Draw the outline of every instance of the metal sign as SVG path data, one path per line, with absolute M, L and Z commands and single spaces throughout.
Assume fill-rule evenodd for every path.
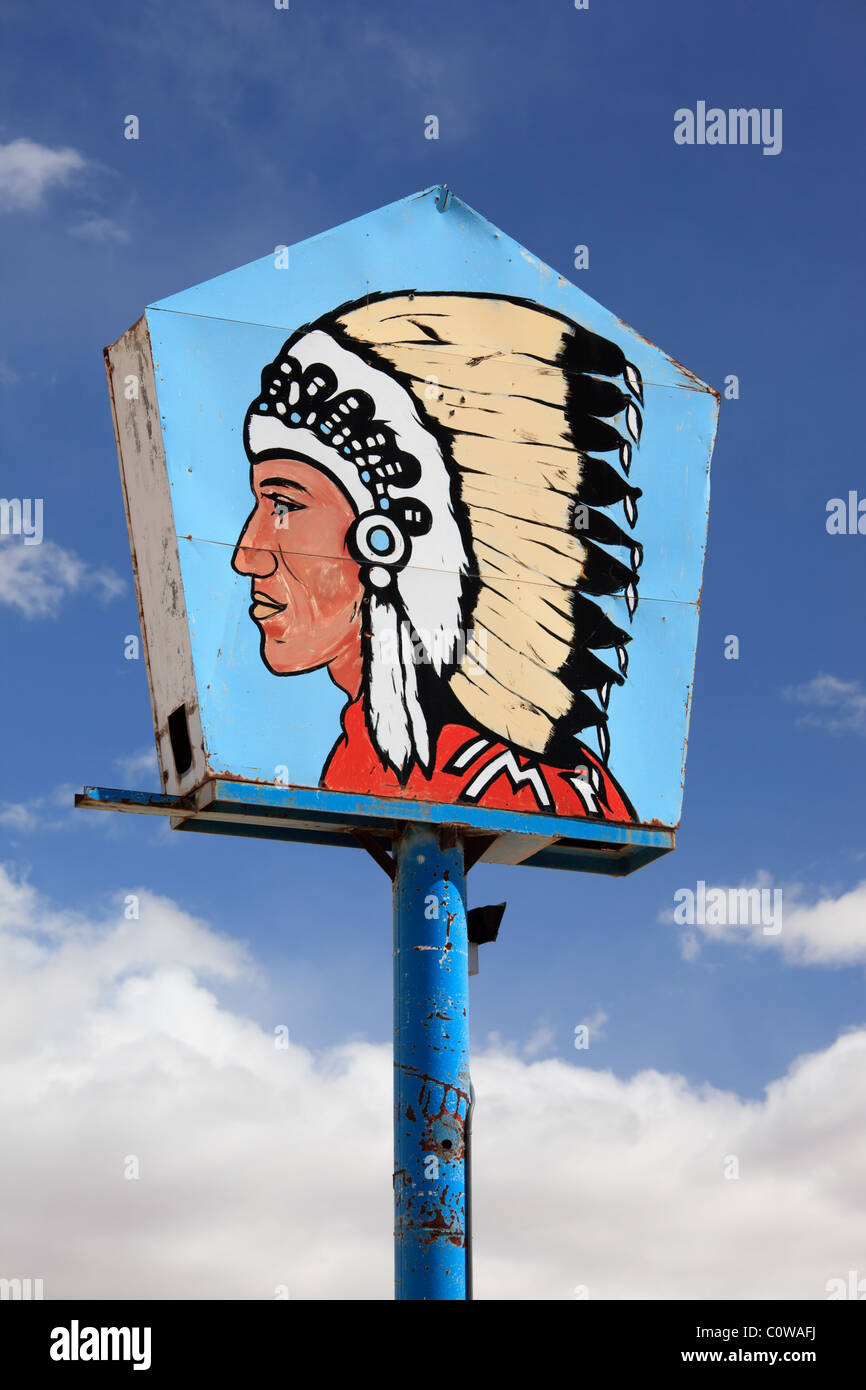
M 429 190 L 157 303 L 106 353 L 163 787 L 178 827 L 334 841 L 412 821 L 455 825 L 485 839 L 484 858 L 625 873 L 670 848 L 679 821 L 718 397 L 714 391 L 441 187 Z

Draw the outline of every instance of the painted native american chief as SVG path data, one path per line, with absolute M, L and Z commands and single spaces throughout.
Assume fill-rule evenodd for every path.
M 607 710 L 612 688 L 626 678 L 628 636 L 593 599 L 622 594 L 630 620 L 635 611 L 642 548 L 632 535 L 640 490 L 628 482 L 633 445 L 640 441 L 643 392 L 640 374 L 614 343 L 535 303 L 506 296 L 408 291 L 369 296 L 296 331 L 261 375 L 261 391 L 247 412 L 243 434 L 255 503 L 236 545 L 232 567 L 252 582 L 251 616 L 261 631 L 261 658 L 274 675 L 292 675 L 324 667 L 347 698 L 341 732 L 320 775 L 324 789 L 632 822 L 636 811 L 608 768 Z M 594 729 L 597 753 L 577 736 Z M 626 532 L 610 512 L 621 505 Z

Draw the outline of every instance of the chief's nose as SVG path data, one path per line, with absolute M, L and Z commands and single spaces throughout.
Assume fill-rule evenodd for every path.
M 259 512 L 258 507 L 248 520 L 239 538 L 231 560 L 232 568 L 240 574 L 252 577 L 265 578 L 274 573 L 277 567 L 277 558 L 267 545 L 256 544 L 260 538 L 260 526 L 257 520 Z

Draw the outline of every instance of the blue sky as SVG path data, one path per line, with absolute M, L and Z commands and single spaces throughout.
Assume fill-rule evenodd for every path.
M 866 857 L 862 839 L 866 733 L 862 600 L 866 536 L 827 534 L 827 500 L 866 490 L 858 414 L 863 372 L 862 10 L 853 1 L 733 3 L 712 11 L 681 1 L 593 0 L 584 12 L 564 0 L 411 6 L 291 0 L 291 7 L 173 4 L 5 7 L 0 149 L 2 496 L 44 498 L 45 542 L 16 563 L 12 540 L 0 544 L 0 628 L 3 654 L 0 860 L 62 910 L 101 918 L 118 896 L 145 888 L 249 947 L 258 972 L 221 982 L 221 1003 L 267 1029 L 286 1022 L 296 1043 L 313 1050 L 349 1042 L 387 1043 L 391 1028 L 389 883 L 363 853 L 174 834 L 154 819 L 71 812 L 71 793 L 86 783 L 157 787 L 144 759 L 152 739 L 144 663 L 123 660 L 124 638 L 138 623 L 101 351 L 157 300 L 439 181 L 719 390 L 736 373 L 740 399 L 724 401 L 712 469 L 712 503 L 683 816 L 676 852 L 623 881 L 529 869 L 476 867 L 469 878 L 471 902 L 509 901 L 499 943 L 485 948 L 472 991 L 472 1037 L 483 1047 L 492 1033 L 525 1057 L 612 1072 L 622 1083 L 648 1068 L 755 1100 L 803 1054 L 826 1052 L 845 1031 L 864 1028 Z M 686 940 L 670 918 L 676 889 L 707 884 L 782 886 L 793 933 L 764 943 L 737 932 Z M 675 145 L 674 111 L 697 103 L 783 109 L 783 150 Z M 588 1053 L 573 1050 L 574 1025 L 604 1016 Z M 140 140 L 122 138 L 127 114 L 140 116 Z M 573 270 L 575 244 L 589 246 L 589 269 Z M 423 138 L 427 114 L 439 115 L 439 140 Z M 727 635 L 739 637 L 739 660 L 724 659 Z

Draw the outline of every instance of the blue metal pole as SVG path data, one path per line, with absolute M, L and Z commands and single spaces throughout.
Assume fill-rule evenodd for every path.
M 468 951 L 463 848 L 455 833 L 413 823 L 395 846 L 394 912 L 395 1296 L 398 1300 L 464 1300 L 467 1296 L 465 1133 L 470 1095 L 468 993 Z

